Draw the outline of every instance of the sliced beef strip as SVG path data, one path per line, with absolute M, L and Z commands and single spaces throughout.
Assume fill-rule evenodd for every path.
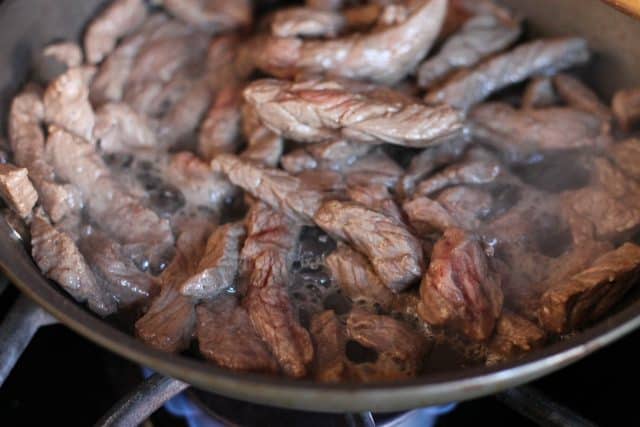
M 608 106 L 604 105 L 596 93 L 577 78 L 569 74 L 561 73 L 553 77 L 553 82 L 556 90 L 561 98 L 570 106 L 576 109 L 590 113 L 599 117 L 605 122 L 610 122 L 612 119 L 612 113 Z
M 334 37 L 343 31 L 347 24 L 347 20 L 341 13 L 321 10 L 305 7 L 291 7 L 276 11 L 272 19 L 271 26 L 271 31 L 273 35 L 280 37 Z
M 214 172 L 223 172 L 231 182 L 258 198 L 267 203 L 274 208 L 282 211 L 293 218 L 309 224 L 322 202 L 324 196 L 319 191 L 307 189 L 303 181 L 281 170 L 263 167 L 242 160 L 236 156 L 229 154 L 221 154 L 212 161 L 212 168 Z
M 447 143 L 426 148 L 421 152 L 412 157 L 410 164 L 399 181 L 397 188 L 398 192 L 402 197 L 407 198 L 413 194 L 416 184 L 440 167 L 445 166 L 461 158 L 469 144 L 465 138 L 460 138 Z
M 209 238 L 204 253 L 199 263 L 195 274 L 191 276 L 181 285 L 180 290 L 183 295 L 201 299 L 212 298 L 229 288 L 233 287 L 238 271 L 239 253 L 245 234 L 244 226 L 240 223 L 232 223 L 219 227 Z
M 239 88 L 231 86 L 221 90 L 217 95 L 213 104 L 207 113 L 200 127 L 198 142 L 198 151 L 203 158 L 210 160 L 220 153 L 234 153 L 239 148 L 240 142 L 242 112 L 241 111 L 241 92 Z
M 156 293 L 156 283 L 151 276 L 140 271 L 129 258 L 125 256 L 120 245 L 98 230 L 91 230 L 90 234 L 80 237 L 79 248 L 100 283 L 113 296 L 120 307 L 124 307 L 145 302 Z
M 308 188 L 316 191 L 323 192 L 328 196 L 334 197 L 341 197 L 341 193 L 344 191 L 346 183 L 342 174 L 336 171 L 325 169 L 309 169 L 301 172 L 296 175 L 304 184 Z
M 334 80 L 324 80 L 312 79 L 300 82 L 292 82 L 270 79 L 254 80 L 244 91 L 244 98 L 254 107 L 262 122 L 271 129 L 285 137 L 302 142 L 324 142 L 341 138 L 367 143 L 375 143 L 386 142 L 394 144 L 417 147 L 424 147 L 437 141 L 448 140 L 462 131 L 462 121 L 459 113 L 447 106 L 428 107 L 413 101 L 400 102 L 396 94 L 394 100 L 384 98 L 372 93 L 371 88 L 367 88 L 367 92 L 362 92 L 362 87 L 354 88 L 352 83 L 347 83 Z
M 532 79 L 526 86 L 522 96 L 521 104 L 523 109 L 542 108 L 551 107 L 557 104 L 559 100 L 554 87 L 553 81 L 550 77 L 540 76 Z
M 174 239 L 168 221 L 159 217 L 151 210 L 145 207 L 139 199 L 131 195 L 118 183 L 91 144 L 59 128 L 51 127 L 47 143 L 47 155 L 59 178 L 76 186 L 80 191 L 91 219 L 122 244 L 128 247 L 128 251 L 142 264 L 148 264 L 155 269 L 162 268 L 166 256 L 173 246 Z
M 611 106 L 615 119 L 622 130 L 627 132 L 632 130 L 632 128 L 640 119 L 640 88 L 635 88 L 631 89 L 618 90 L 613 97 Z
M 181 191 L 188 203 L 198 206 L 205 206 L 215 211 L 219 211 L 222 207 L 226 199 L 234 195 L 235 191 L 231 183 L 219 174 L 212 173 L 208 165 L 202 160 L 193 154 L 185 151 L 171 155 L 165 174 L 167 180 Z
M 314 345 L 314 379 L 320 382 L 327 383 L 336 383 L 348 378 L 349 372 L 349 365 L 346 355 L 346 334 L 344 326 L 340 322 L 332 310 L 328 310 L 321 313 L 315 314 L 311 320 L 310 332 Z
M 44 275 L 56 282 L 78 302 L 86 302 L 91 310 L 102 317 L 113 313 L 117 310 L 116 301 L 104 289 L 100 287 L 94 275 L 71 237 L 60 231 L 50 224 L 47 217 L 42 213 L 36 213 L 31 223 L 31 252 L 35 262 Z
M 63 218 L 76 214 L 81 206 L 77 199 L 74 189 L 54 182 L 55 174 L 45 155 L 45 137 L 42 128 L 42 123 L 44 119 L 44 107 L 39 88 L 35 86 L 28 86 L 12 100 L 8 122 L 8 128 L 10 144 L 13 152 L 13 158 L 17 165 L 28 168 L 29 178 L 38 192 L 41 205 L 54 223 L 60 222 Z
M 403 222 L 402 213 L 392 196 L 387 187 L 381 184 L 372 183 L 368 185 L 356 185 L 348 187 L 346 191 L 347 196 L 353 201 L 359 203 L 364 206 L 393 218 L 400 222 Z
M 236 296 L 230 295 L 221 295 L 214 299 L 200 303 L 196 308 L 197 323 L 196 332 L 200 353 L 206 358 L 225 368 L 240 371 L 277 373 L 278 366 L 275 360 L 256 332 L 245 309 L 238 305 Z
M 617 142 L 611 146 L 607 153 L 613 160 L 618 168 L 622 170 L 628 176 L 636 180 L 640 180 L 640 139 L 633 138 L 618 142 Z
M 336 237 L 347 241 L 368 257 L 378 275 L 385 285 L 395 292 L 401 292 L 423 274 L 423 265 L 421 246 L 417 238 L 412 235 L 403 224 L 392 218 L 352 202 L 344 202 L 333 200 L 325 202 L 315 214 L 314 220 L 317 225 L 328 233 Z
M 251 1 L 247 0 L 163 0 L 163 7 L 174 16 L 188 24 L 209 32 L 220 32 L 250 25 L 252 20 L 252 12 Z
M 353 365 L 352 374 L 356 379 L 363 381 L 373 381 L 380 380 L 385 381 L 402 379 L 414 377 L 420 371 L 425 356 L 429 348 L 427 340 L 401 322 L 388 316 L 370 314 L 355 310 L 348 315 L 346 329 L 348 337 L 363 346 L 377 352 L 377 359 L 373 362 L 366 362 Z
M 247 142 L 247 147 L 240 155 L 241 158 L 248 160 L 270 167 L 274 167 L 278 165 L 284 148 L 284 143 L 283 138 L 266 127 L 261 123 L 256 111 L 251 105 L 245 103 L 242 107 L 242 131 L 244 138 Z
M 300 72 L 315 73 L 328 73 L 350 78 L 392 84 L 402 80 L 419 62 L 427 53 L 436 39 L 445 18 L 447 6 L 447 0 L 422 0 L 416 3 L 409 17 L 398 25 L 381 26 L 365 34 L 357 33 L 333 40 L 313 40 L 305 41 L 298 38 L 284 38 L 272 37 L 267 39 L 257 58 L 258 65 L 262 70 L 280 77 L 290 77 Z
M 540 346 L 544 343 L 546 336 L 545 332 L 534 323 L 519 315 L 505 309 L 496 323 L 495 332 L 489 344 L 489 349 L 490 353 L 488 363 L 493 363 L 513 357 L 532 350 Z
M 28 170 L 25 168 L 21 168 L 8 164 L 0 164 L 0 195 L 10 208 L 14 210 L 18 215 L 24 219 L 31 215 L 32 210 L 38 199 L 38 195 L 33 185 L 28 177 Z
M 378 304 L 383 310 L 388 310 L 393 302 L 394 295 L 382 282 L 367 259 L 362 255 L 344 243 L 338 243 L 338 248 L 325 258 L 326 265 L 330 271 L 333 278 L 340 287 L 345 295 L 355 301 L 362 300 L 372 304 Z
M 592 174 L 592 184 L 586 187 L 571 191 L 567 191 L 562 194 L 562 203 L 565 215 L 571 225 L 574 236 L 580 236 L 590 232 L 583 238 L 596 238 L 605 240 L 616 239 L 622 239 L 631 235 L 640 227 L 640 203 L 637 199 L 640 192 L 640 184 L 629 178 L 608 159 L 604 157 L 595 157 L 591 166 Z
M 102 105 L 96 112 L 96 116 L 95 126 L 93 130 L 93 137 L 99 144 L 101 151 L 106 152 L 115 152 L 128 151 L 132 149 L 154 149 L 157 143 L 155 134 L 148 119 L 144 116 L 137 113 L 128 105 L 120 102 L 117 103 L 107 103 Z
M 540 109 L 517 110 L 504 103 L 486 103 L 476 108 L 471 112 L 470 119 L 472 123 L 474 136 L 480 140 L 496 147 L 508 161 L 524 161 L 543 151 L 566 150 L 584 148 L 601 148 L 607 146 L 611 141 L 611 137 L 604 133 L 604 122 L 596 116 L 580 111 L 562 107 L 556 107 Z
M 459 229 L 452 228 L 445 231 L 443 236 L 435 245 L 428 270 L 423 279 L 420 287 L 421 301 L 418 311 L 421 317 L 431 325 L 449 326 L 461 332 L 472 340 L 482 341 L 490 337 L 502 308 L 503 298 L 500 276 L 495 272 L 490 259 L 485 253 L 478 238 Z
M 318 163 L 314 157 L 305 150 L 301 148 L 292 151 L 282 157 L 280 162 L 283 169 L 289 173 L 296 174 L 306 170 L 315 169 L 318 165 Z
M 486 184 L 495 180 L 500 174 L 503 168 L 498 161 L 488 160 L 470 160 L 454 164 L 431 176 L 423 181 L 416 187 L 415 194 L 418 195 L 428 196 L 447 187 L 464 184 Z
M 449 213 L 462 228 L 469 230 L 476 230 L 480 228 L 483 222 L 492 212 L 494 208 L 494 201 L 492 195 L 484 189 L 470 186 L 455 186 L 444 190 L 436 197 L 436 201 Z
M 247 293 L 243 300 L 243 306 L 246 308 L 254 328 L 275 356 L 282 370 L 286 375 L 294 377 L 302 377 L 306 375 L 314 354 L 312 342 L 308 332 L 299 324 L 292 307 L 286 288 L 288 276 L 287 252 L 271 248 L 264 251 L 256 257 L 253 263 L 253 270 L 250 275 Z
M 309 145 L 306 150 L 318 163 L 320 167 L 335 170 L 342 170 L 368 154 L 375 148 L 375 145 L 361 144 L 343 139 L 319 143 Z
M 542 296 L 539 320 L 546 330 L 557 333 L 567 332 L 585 326 L 590 322 L 598 319 L 605 315 L 636 283 L 638 278 L 640 262 L 640 247 L 632 243 L 626 243 L 618 248 L 603 255 L 594 261 L 592 266 L 569 278 L 562 280 L 555 284 Z
M 89 85 L 96 71 L 95 67 L 84 66 L 82 67 L 72 68 L 51 82 L 45 91 L 43 98 L 45 117 L 46 122 L 62 128 L 89 141 L 93 141 L 93 130 L 95 122 L 95 115 L 89 100 Z
M 100 63 L 115 47 L 118 39 L 134 31 L 143 23 L 147 16 L 147 8 L 146 3 L 142 0 L 115 0 L 90 23 L 84 37 L 84 44 L 87 61 L 92 64 Z
M 155 297 L 148 311 L 135 322 L 135 334 L 148 344 L 157 349 L 167 352 L 176 352 L 186 349 L 189 345 L 194 333 L 196 324 L 196 314 L 193 300 L 180 294 L 179 285 L 191 275 L 195 270 L 205 247 L 207 238 L 213 226 L 210 224 L 199 228 L 189 227 L 179 235 L 176 246 L 177 246 L 176 254 L 170 264 L 162 273 L 159 278 L 162 287 L 159 295 Z
M 438 53 L 420 65 L 417 72 L 418 83 L 422 87 L 428 87 L 457 69 L 471 67 L 487 57 L 506 48 L 518 38 L 521 32 L 519 22 L 512 19 L 504 20 L 497 16 L 484 14 L 469 19 L 458 32 L 448 38 Z
M 405 202 L 402 207 L 404 212 L 407 216 L 409 222 L 416 232 L 421 236 L 426 236 L 435 232 L 442 232 L 447 229 L 453 227 L 459 227 L 458 223 L 448 211 L 438 202 L 426 197 L 418 197 Z
M 558 38 L 537 40 L 522 44 L 510 51 L 487 60 L 468 72 L 464 72 L 454 76 L 441 87 L 427 93 L 425 100 L 430 103 L 442 102 L 465 111 L 482 101 L 498 90 L 525 80 L 532 76 L 551 73 L 585 63 L 589 58 L 590 54 L 585 40 L 580 38 Z
M 343 171 L 347 185 L 353 186 L 362 185 L 382 185 L 391 188 L 395 187 L 397 183 L 404 171 L 394 160 L 381 150 L 376 150 L 355 160 L 351 165 L 343 168 Z

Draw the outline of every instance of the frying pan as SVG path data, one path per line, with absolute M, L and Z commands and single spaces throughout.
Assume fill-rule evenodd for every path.
M 162 373 L 188 382 L 199 388 L 242 400 L 289 408 L 331 412 L 393 411 L 463 400 L 493 393 L 528 382 L 570 364 L 603 347 L 640 326 L 640 292 L 627 297 L 624 304 L 606 318 L 570 338 L 529 354 L 525 358 L 505 365 L 473 368 L 422 376 L 411 381 L 360 385 L 326 385 L 313 382 L 227 371 L 195 359 L 157 351 L 95 316 L 75 302 L 42 276 L 21 243 L 12 238 L 7 224 L 0 220 L 0 267 L 20 290 L 69 327 L 78 333 L 120 355 Z M 585 78 L 607 98 L 616 89 L 640 84 L 640 22 L 596 0 L 511 0 L 504 2 L 528 17 L 527 31 L 533 35 L 562 35 L 577 34 L 586 37 L 597 55 Z M 106 2 L 97 0 L 6 0 L 0 7 L 0 114 L 4 118 L 10 98 L 25 80 L 36 54 L 44 44 L 59 39 L 76 38 L 81 32 L 84 24 Z

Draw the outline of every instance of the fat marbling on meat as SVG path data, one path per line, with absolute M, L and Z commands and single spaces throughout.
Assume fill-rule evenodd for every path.
M 503 298 L 500 277 L 493 269 L 491 261 L 484 251 L 478 238 L 459 229 L 451 228 L 445 231 L 443 236 L 435 245 L 428 270 L 423 279 L 420 288 L 421 300 L 418 310 L 419 315 L 431 325 L 449 326 L 461 332 L 471 339 L 481 341 L 490 338 L 502 308 Z
M 440 87 L 428 92 L 426 98 L 426 102 L 437 103 L 442 102 L 463 110 L 467 110 L 474 105 L 482 101 L 498 90 L 525 80 L 531 76 L 555 72 L 561 70 L 585 63 L 590 56 L 586 41 L 580 38 L 560 38 L 537 40 L 523 44 L 506 53 L 497 56 L 482 63 L 473 69 L 454 76 Z
M 423 147 L 438 141 L 448 140 L 462 132 L 462 119 L 460 114 L 453 109 L 445 105 L 430 107 L 404 98 L 402 103 L 398 94 L 393 98 L 380 96 L 372 90 L 364 90 L 345 81 L 312 79 L 300 82 L 293 82 L 271 79 L 263 79 L 251 82 L 244 91 L 244 97 L 255 109 L 263 123 L 272 130 L 286 137 L 302 142 L 324 142 L 341 138 L 367 143 L 379 143 L 383 142 L 414 147 Z
M 276 361 L 254 329 L 246 310 L 238 304 L 236 296 L 230 295 L 221 295 L 213 299 L 202 302 L 196 308 L 197 323 L 196 332 L 200 354 L 222 367 L 238 371 L 265 372 L 276 373 L 278 369 Z
M 316 213 L 314 217 L 315 223 L 328 233 L 352 244 L 354 248 L 366 255 L 383 283 L 394 292 L 399 292 L 405 289 L 422 275 L 424 266 L 420 242 L 409 231 L 404 224 L 392 218 L 353 202 L 342 202 L 335 199 L 324 203 Z
M 313 73 L 326 73 L 355 79 L 368 80 L 380 83 L 393 84 L 403 79 L 427 53 L 436 39 L 443 23 L 447 8 L 447 0 L 419 0 L 415 5 L 410 15 L 404 22 L 389 26 L 381 26 L 368 33 L 357 33 L 333 40 L 303 40 L 293 37 L 283 38 L 273 37 L 267 38 L 257 57 L 258 68 L 280 77 L 291 77 L 300 72 Z

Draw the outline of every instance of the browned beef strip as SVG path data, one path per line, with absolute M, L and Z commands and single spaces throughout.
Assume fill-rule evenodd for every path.
M 339 382 L 348 378 L 349 370 L 349 366 L 345 351 L 346 341 L 346 334 L 344 330 L 344 326 L 340 323 L 335 314 L 332 310 L 328 310 L 314 315 L 311 321 L 310 331 L 314 346 L 314 352 L 315 356 L 314 365 L 314 379 L 321 382 L 330 383 L 334 383 Z
M 588 60 L 590 56 L 586 41 L 580 38 L 560 38 L 537 40 L 522 44 L 510 51 L 499 55 L 484 62 L 473 69 L 455 76 L 442 86 L 427 94 L 426 101 L 431 103 L 442 102 L 460 109 L 465 110 L 482 101 L 498 90 L 525 80 L 532 76 L 554 72 L 584 63 Z
M 403 224 L 392 218 L 352 202 L 342 202 L 334 200 L 324 203 L 317 212 L 314 218 L 315 223 L 328 233 L 350 243 L 358 250 L 367 256 L 373 267 L 385 285 L 395 292 L 403 290 L 421 276 L 423 271 L 423 263 L 420 242 L 407 229 Z
M 132 261 L 123 254 L 121 246 L 103 233 L 97 230 L 91 230 L 90 234 L 80 237 L 79 248 L 100 283 L 115 299 L 119 306 L 123 307 L 145 302 L 156 292 L 156 284 L 151 276 L 142 272 L 134 265 Z
M 283 152 L 284 144 L 282 137 L 271 131 L 261 123 L 256 111 L 251 105 L 245 103 L 242 107 L 242 131 L 244 138 L 247 142 L 247 148 L 241 153 L 240 157 L 269 167 L 273 167 L 277 166 Z
M 96 112 L 96 116 L 95 126 L 93 130 L 93 136 L 100 147 L 101 151 L 108 152 L 128 151 L 132 149 L 154 149 L 157 143 L 155 134 L 148 119 L 144 116 L 137 113 L 128 105 L 124 103 L 119 102 L 117 103 L 106 103 L 99 108 Z
M 574 76 L 565 73 L 561 73 L 553 77 L 553 82 L 556 89 L 561 98 L 570 106 L 576 109 L 590 113 L 599 117 L 604 121 L 609 123 L 612 119 L 612 112 L 599 98 L 595 92 Z
M 347 21 L 341 13 L 305 7 L 291 7 L 278 10 L 274 14 L 271 24 L 271 31 L 273 35 L 280 37 L 334 37 L 345 29 Z
M 496 353 L 488 357 L 494 361 L 500 361 L 532 350 L 540 346 L 544 343 L 546 337 L 545 332 L 534 323 L 508 310 L 504 310 L 496 323 L 495 332 L 489 344 L 490 353 Z
M 84 45 L 86 53 L 86 58 L 89 63 L 94 64 L 101 62 L 115 47 L 118 39 L 134 31 L 143 23 L 147 16 L 147 8 L 146 3 L 142 0 L 115 0 L 90 23 L 84 37 Z
M 226 199 L 234 194 L 234 187 L 222 175 L 218 174 L 212 173 L 208 165 L 203 161 L 193 154 L 185 151 L 172 155 L 169 161 L 166 172 L 166 177 L 169 182 L 180 189 L 186 200 L 190 203 L 197 206 L 205 206 L 215 211 L 219 211 Z
M 163 7 L 174 16 L 188 24 L 210 32 L 219 32 L 250 25 L 252 20 L 251 2 L 248 0 L 163 0 Z
M 338 243 L 338 248 L 325 258 L 325 263 L 334 279 L 338 284 L 346 296 L 354 300 L 362 300 L 372 304 L 377 303 L 382 309 L 388 310 L 393 301 L 394 295 L 382 282 L 367 259 L 362 255 L 344 243 Z
M 594 261 L 592 266 L 569 278 L 560 281 L 551 287 L 542 297 L 539 319 L 544 328 L 552 332 L 561 333 L 576 329 L 602 317 L 616 304 L 637 281 L 640 263 L 640 247 L 632 243 L 625 243 L 620 247 L 603 255 Z
M 45 91 L 43 98 L 45 117 L 46 122 L 62 128 L 89 141 L 93 141 L 93 130 L 95 122 L 95 117 L 93 109 L 89 101 L 89 85 L 96 71 L 95 67 L 85 66 L 72 68 L 51 82 Z
M 352 372 L 355 378 L 362 381 L 395 380 L 414 377 L 422 367 L 423 360 L 428 350 L 428 343 L 426 339 L 401 322 L 388 316 L 370 314 L 360 311 L 354 311 L 347 317 L 347 331 L 348 337 L 365 347 L 377 351 L 377 361 L 354 364 Z
M 94 275 L 71 237 L 52 226 L 44 214 L 38 212 L 31 221 L 31 252 L 35 262 L 44 275 L 56 282 L 78 302 L 87 302 L 90 309 L 98 315 L 105 316 L 113 313 L 117 310 L 116 301 L 98 284 Z
M 636 180 L 640 180 L 640 140 L 636 138 L 631 138 L 616 143 L 611 146 L 607 153 L 613 160 L 618 168 L 619 168 L 628 176 Z
M 500 51 L 512 44 L 520 35 L 520 25 L 516 20 L 504 20 L 497 16 L 484 14 L 474 17 L 467 21 L 458 32 L 449 37 L 438 53 L 421 64 L 417 72 L 418 83 L 422 87 L 428 87 L 455 70 L 462 68 L 471 67 L 490 55 Z
M 253 263 L 253 270 L 249 278 L 249 287 L 243 302 L 251 319 L 253 326 L 275 356 L 281 368 L 286 375 L 294 377 L 302 377 L 306 375 L 308 367 L 313 359 L 313 346 L 308 332 L 299 324 L 292 307 L 286 288 L 288 276 L 287 253 L 276 249 L 267 249 L 256 257 Z
M 160 268 L 167 253 L 172 247 L 174 240 L 168 221 L 160 218 L 151 210 L 145 207 L 140 200 L 134 197 L 118 184 L 101 158 L 96 152 L 94 147 L 83 140 L 60 129 L 51 127 L 47 144 L 47 154 L 59 178 L 76 186 L 80 191 L 88 209 L 89 216 L 107 232 L 122 244 L 127 246 L 140 257 L 143 263 L 149 262 L 152 268 Z
M 479 228 L 483 220 L 493 212 L 493 199 L 490 193 L 482 189 L 469 186 L 456 186 L 444 190 L 436 197 L 436 201 L 452 216 L 461 227 L 470 230 L 475 230 Z
M 29 216 L 38 199 L 38 195 L 36 191 L 28 177 L 28 170 L 25 168 L 19 168 L 10 164 L 0 164 L 0 195 L 10 208 L 14 210 L 20 217 L 25 218 Z
M 312 144 L 305 148 L 307 152 L 311 154 L 321 167 L 333 170 L 340 170 L 354 163 L 367 154 L 376 147 L 371 144 L 361 144 L 342 139 L 320 143 Z
M 392 195 L 389 191 L 387 187 L 381 184 L 372 183 L 367 185 L 354 185 L 347 188 L 347 195 L 351 200 L 371 209 L 384 214 L 401 222 L 403 221 L 402 214 Z
M 242 188 L 253 196 L 262 200 L 274 208 L 280 210 L 292 218 L 309 224 L 313 216 L 318 209 L 324 197 L 322 193 L 307 188 L 303 181 L 281 170 L 263 167 L 242 160 L 235 155 L 227 154 L 221 154 L 212 161 L 212 168 L 214 172 L 223 172 L 232 183 Z
M 270 79 L 254 80 L 244 91 L 244 98 L 256 108 L 257 113 L 264 124 L 281 135 L 302 142 L 324 142 L 341 138 L 367 143 L 378 143 L 382 142 L 417 147 L 423 147 L 438 141 L 446 140 L 460 133 L 463 128 L 460 114 L 448 106 L 429 107 L 410 100 L 399 101 L 399 95 L 387 94 L 383 97 L 373 93 L 374 89 L 368 86 L 362 92 L 362 87 L 353 87 L 355 83 L 314 79 L 294 83 L 285 81 Z M 393 95 L 394 99 L 384 99 Z
M 244 226 L 240 223 L 232 223 L 219 227 L 209 238 L 204 253 L 196 269 L 196 273 L 187 279 L 181 286 L 181 294 L 201 299 L 214 297 L 224 290 L 233 286 L 238 271 L 239 253 L 245 234 Z
M 361 157 L 348 166 L 343 168 L 344 173 L 347 185 L 353 186 L 362 185 L 382 185 L 391 188 L 395 187 L 399 179 L 404 171 L 397 163 L 386 154 L 380 150 L 376 150 Z
M 502 308 L 503 299 L 500 277 L 494 270 L 478 239 L 474 236 L 459 229 L 452 228 L 445 231 L 444 235 L 435 245 L 428 270 L 423 279 L 420 290 L 422 300 L 419 309 L 419 314 L 424 320 L 433 325 L 448 325 L 458 330 L 471 339 L 481 341 L 490 337 Z
M 468 141 L 462 138 L 446 143 L 427 148 L 418 154 L 412 157 L 411 162 L 401 178 L 398 187 L 398 192 L 402 197 L 407 198 L 412 195 L 416 184 L 437 169 L 455 161 L 461 157 L 465 151 L 468 145 Z
M 444 188 L 455 185 L 466 184 L 485 184 L 494 181 L 499 175 L 503 168 L 497 161 L 491 160 L 469 160 L 452 165 L 422 181 L 416 188 L 415 194 L 419 195 L 428 196 Z
M 213 299 L 199 304 L 196 308 L 197 321 L 196 334 L 201 354 L 206 358 L 225 368 L 240 371 L 264 372 L 275 373 L 278 369 L 277 363 L 256 332 L 245 309 L 238 305 L 236 297 L 232 295 L 221 295 Z
M 448 211 L 438 201 L 425 197 L 417 197 L 404 203 L 402 207 L 411 225 L 420 236 L 426 236 L 435 232 L 442 232 L 447 229 L 453 227 L 459 227 L 458 223 Z
M 637 124 L 640 119 L 640 88 L 634 88 L 632 89 L 626 89 L 618 91 L 614 94 L 611 108 L 618 124 L 624 131 L 630 131 L 635 124 Z
M 180 294 L 179 285 L 191 275 L 195 270 L 205 246 L 207 238 L 210 233 L 211 226 L 199 227 L 201 228 L 189 227 L 178 236 L 176 254 L 169 265 L 160 276 L 161 288 L 160 294 L 154 299 L 148 311 L 136 321 L 135 326 L 136 335 L 148 344 L 157 349 L 168 352 L 175 352 L 183 350 L 188 347 L 194 333 L 196 322 L 196 317 L 193 299 Z
M 563 150 L 586 148 L 600 148 L 609 144 L 612 138 L 603 133 L 605 123 L 595 115 L 563 107 L 557 107 L 541 109 L 517 110 L 504 103 L 486 103 L 474 109 L 471 113 L 470 118 L 473 124 L 473 133 L 475 137 L 496 147 L 507 160 L 514 161 L 526 160 L 531 156 L 542 151 Z
M 438 34 L 443 23 L 447 7 L 447 0 L 421 0 L 416 3 L 409 17 L 398 25 L 382 26 L 364 34 L 357 33 L 333 40 L 314 40 L 306 41 L 296 38 L 282 38 L 272 37 L 267 39 L 257 58 L 258 65 L 262 70 L 280 77 L 291 77 L 299 72 L 316 73 L 328 73 L 350 78 L 392 84 L 401 80 L 414 68 L 430 49 Z
M 307 188 L 322 192 L 329 196 L 341 197 L 341 194 L 344 190 L 346 185 L 344 177 L 340 172 L 326 169 L 309 169 L 301 172 L 296 175 L 304 184 Z
M 239 148 L 241 129 L 241 92 L 239 88 L 231 86 L 221 90 L 217 95 L 214 102 L 200 126 L 198 144 L 198 151 L 206 160 L 210 160 L 220 153 L 234 153 Z
M 558 97 L 555 90 L 552 79 L 550 77 L 542 76 L 533 78 L 527 85 L 522 96 L 521 106 L 526 109 L 550 107 L 556 105 L 558 101 Z
M 314 157 L 305 150 L 301 148 L 292 151 L 281 157 L 281 167 L 286 171 L 293 174 L 296 174 L 306 170 L 315 169 L 318 165 L 318 163 Z

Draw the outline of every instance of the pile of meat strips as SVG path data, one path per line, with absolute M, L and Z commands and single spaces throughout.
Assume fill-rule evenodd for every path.
M 493 363 L 514 358 L 601 318 L 632 288 L 640 267 L 640 247 L 630 242 L 640 226 L 640 142 L 628 136 L 640 114 L 640 89 L 619 91 L 609 107 L 578 78 L 565 72 L 588 63 L 591 52 L 582 38 L 553 38 L 520 42 L 522 22 L 515 14 L 488 1 L 462 0 L 369 1 L 309 0 L 306 5 L 279 7 L 273 3 L 244 0 L 161 0 L 150 6 L 143 0 L 114 0 L 87 26 L 82 47 L 70 40 L 45 47 L 40 64 L 51 65 L 13 99 L 8 120 L 8 162 L 0 165 L 0 191 L 11 211 L 9 219 L 30 229 L 30 250 L 41 272 L 99 316 L 135 316 L 134 333 L 149 345 L 168 352 L 195 351 L 222 368 L 312 378 L 324 382 L 398 380 L 435 369 L 430 363 L 435 347 L 473 348 L 477 363 Z

